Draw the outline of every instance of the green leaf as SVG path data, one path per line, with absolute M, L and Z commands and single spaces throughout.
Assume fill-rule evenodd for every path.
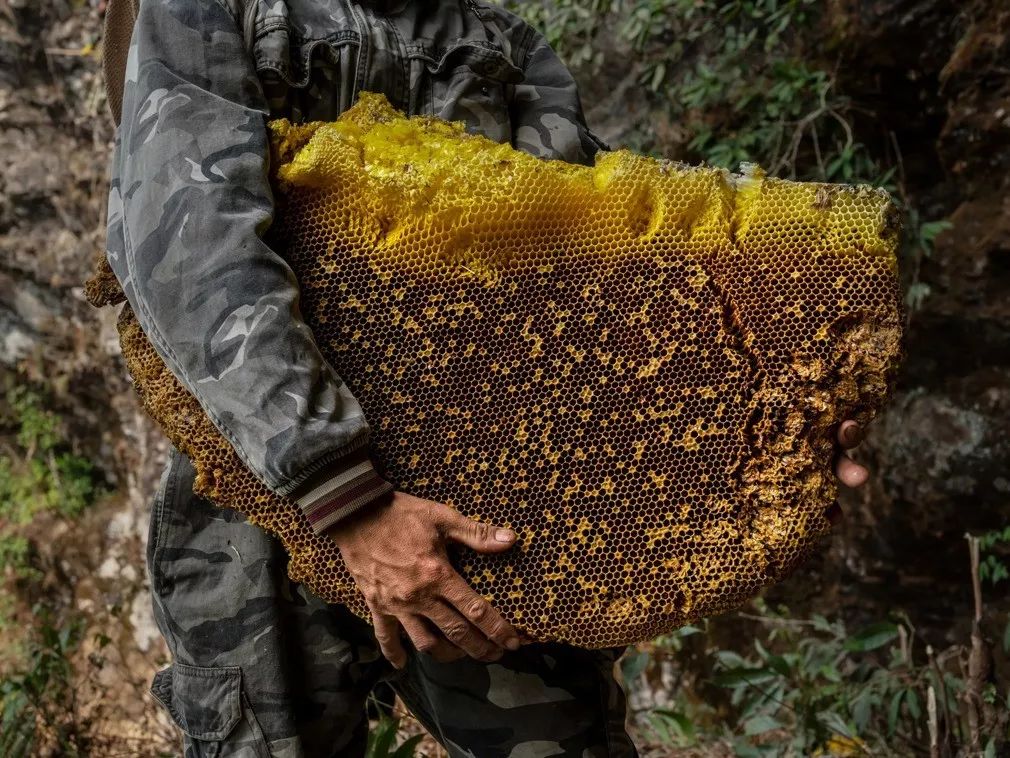
M 625 683 L 629 686 L 633 684 L 645 670 L 648 666 L 651 660 L 649 653 L 641 650 L 633 649 L 620 661 L 621 672 Z
M 789 677 L 792 673 L 792 668 L 785 657 L 777 655 L 773 655 L 767 659 L 768 667 L 784 677 Z
M 829 632 L 833 631 L 830 622 L 822 615 L 818 614 L 814 614 L 812 618 L 814 629 L 821 632 Z
M 759 714 L 747 720 L 744 724 L 744 733 L 748 736 L 752 736 L 781 728 L 782 724 L 777 720 L 765 714 Z
M 742 667 L 744 663 L 744 658 L 734 651 L 728 650 L 716 650 L 714 655 L 719 664 L 726 668 L 727 670 Z
M 851 728 L 837 713 L 831 712 L 822 715 L 822 722 L 828 729 L 841 736 L 852 738 L 856 737 Z
M 368 741 L 367 758 L 389 758 L 390 750 L 395 739 L 399 724 L 398 720 L 387 717 L 383 717 L 369 734 Z
M 852 719 L 857 730 L 861 732 L 865 730 L 870 721 L 873 711 L 873 707 L 879 703 L 877 696 L 870 691 L 864 690 L 855 698 L 851 706 Z
M 879 622 L 865 628 L 845 641 L 845 649 L 850 652 L 865 652 L 877 649 L 896 639 L 898 635 L 898 628 L 896 624 L 889 622 Z
M 844 680 L 841 673 L 837 668 L 837 667 L 831 664 L 826 664 L 819 669 L 820 675 L 829 682 L 834 683 L 839 683 Z
M 906 693 L 906 690 L 900 690 L 893 695 L 889 705 L 888 712 L 888 735 L 893 736 L 896 730 L 902 701 Z
M 918 694 L 914 689 L 908 689 L 906 696 L 906 706 L 908 707 L 909 713 L 914 720 L 919 720 L 922 715 Z
M 391 758 L 413 758 L 416 752 L 416 749 L 424 737 L 423 733 L 410 738 L 400 745 L 392 755 Z
M 654 713 L 671 723 L 682 738 L 693 742 L 695 738 L 695 730 L 693 722 L 683 713 L 666 709 L 657 709 Z
M 737 758 L 762 758 L 766 753 L 759 748 L 749 743 L 742 739 L 737 739 L 733 741 L 733 755 Z
M 741 684 L 755 684 L 772 680 L 777 679 L 777 674 L 769 669 L 763 668 L 743 668 L 731 669 L 714 676 L 712 681 L 718 686 L 729 688 L 735 687 Z
M 672 722 L 653 712 L 654 713 L 648 713 L 646 717 L 652 730 L 661 744 L 666 745 L 671 745 L 674 741 L 675 737 L 671 730 Z
M 927 255 L 931 253 L 933 244 L 939 234 L 954 227 L 953 224 L 945 220 L 939 220 L 922 223 L 919 228 L 919 237 L 920 243 L 927 252 Z
M 666 63 L 660 62 L 653 70 L 653 71 L 650 83 L 650 89 L 654 92 L 658 91 L 665 77 L 666 71 Z

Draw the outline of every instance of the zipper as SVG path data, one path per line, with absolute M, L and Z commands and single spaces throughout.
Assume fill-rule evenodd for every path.
M 367 69 L 367 64 L 370 53 L 371 40 L 367 32 L 366 26 L 361 15 L 362 11 L 353 0 L 346 0 L 345 6 L 354 22 L 359 39 L 357 59 L 354 69 L 354 76 L 351 87 L 351 96 L 349 102 L 352 104 L 357 101 L 361 82 L 366 80 L 364 75 Z

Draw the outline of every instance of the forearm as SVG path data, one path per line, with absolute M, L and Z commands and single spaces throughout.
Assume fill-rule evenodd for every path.
M 327 495 L 339 494 L 340 508 L 330 508 L 329 521 L 362 504 L 361 475 L 378 480 L 370 463 L 354 457 L 366 448 L 368 428 L 359 405 L 321 354 L 298 309 L 298 286 L 290 267 L 261 239 L 272 220 L 273 203 L 269 182 L 265 101 L 232 13 L 215 0 L 160 0 L 143 3 L 131 49 L 110 199 L 109 260 L 143 328 L 172 371 L 193 394 L 248 467 L 277 493 L 303 498 L 332 478 Z M 347 483 L 360 489 L 352 499 L 345 496 Z

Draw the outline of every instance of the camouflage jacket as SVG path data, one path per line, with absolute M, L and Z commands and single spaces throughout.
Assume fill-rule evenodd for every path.
M 109 197 L 108 260 L 143 328 L 172 371 L 194 395 L 249 468 L 276 493 L 296 498 L 319 531 L 389 490 L 367 458 L 367 424 L 358 403 L 324 359 L 299 313 L 297 281 L 283 259 L 263 241 L 273 214 L 266 121 L 281 116 L 297 121 L 336 119 L 363 90 L 381 92 L 402 111 L 464 121 L 469 129 L 544 158 L 589 163 L 602 144 L 587 130 L 573 78 L 540 34 L 505 9 L 468 0 L 397 0 L 384 6 L 352 0 L 142 0 L 130 47 Z

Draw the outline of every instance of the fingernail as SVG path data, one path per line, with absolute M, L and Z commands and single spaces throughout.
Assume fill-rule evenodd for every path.
M 846 442 L 848 445 L 855 446 L 861 441 L 861 432 L 860 427 L 854 425 L 847 428 L 845 434 Z
M 514 540 L 515 536 L 511 530 L 499 528 L 495 532 L 495 541 L 503 543 L 508 543 Z
M 517 637 L 511 637 L 506 640 L 505 646 L 511 651 L 517 651 L 521 645 L 521 640 Z

